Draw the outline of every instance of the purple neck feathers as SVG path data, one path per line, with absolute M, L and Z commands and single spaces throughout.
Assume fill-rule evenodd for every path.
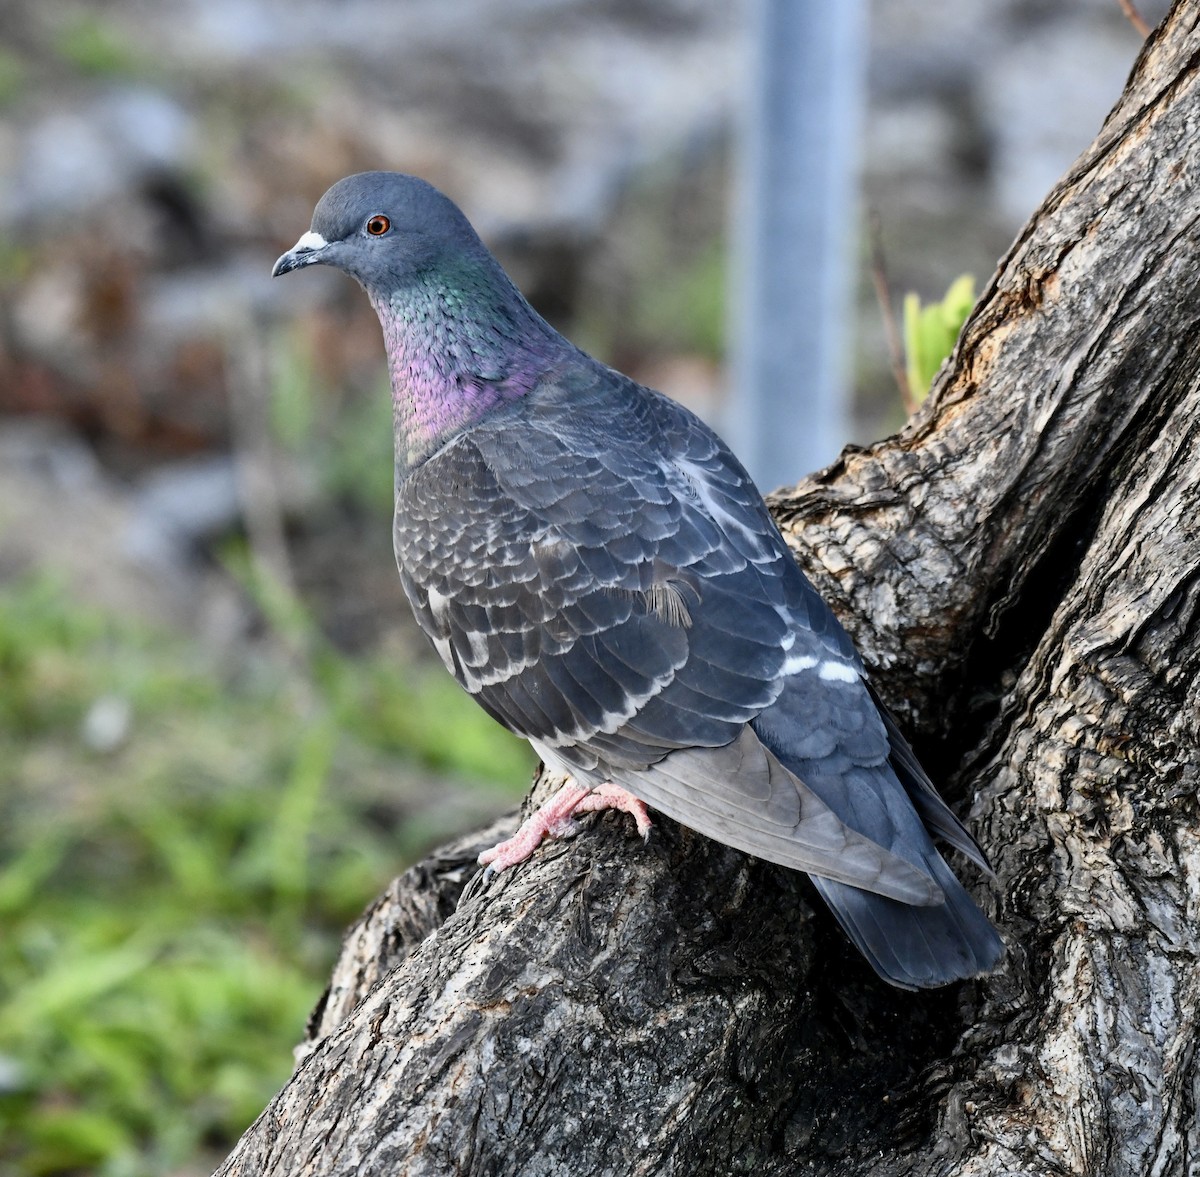
M 455 434 L 497 407 L 527 394 L 544 374 L 573 348 L 534 311 L 498 267 L 492 272 L 466 271 L 451 275 L 434 271 L 419 282 L 391 294 L 368 291 L 383 328 L 392 385 L 397 471 L 415 467 Z

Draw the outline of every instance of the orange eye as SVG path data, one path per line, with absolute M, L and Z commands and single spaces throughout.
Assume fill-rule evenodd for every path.
M 371 235 L 379 236 L 385 234 L 390 228 L 390 222 L 389 218 L 381 214 L 376 214 L 369 219 L 366 223 L 366 231 Z

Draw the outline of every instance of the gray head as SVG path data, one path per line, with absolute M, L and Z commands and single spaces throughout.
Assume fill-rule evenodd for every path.
M 332 265 L 357 279 L 369 291 L 394 291 L 447 258 L 487 253 L 471 226 L 456 205 L 426 181 L 410 175 L 389 172 L 365 172 L 345 177 L 330 188 L 317 204 L 309 231 L 274 264 L 273 277 L 313 264 Z

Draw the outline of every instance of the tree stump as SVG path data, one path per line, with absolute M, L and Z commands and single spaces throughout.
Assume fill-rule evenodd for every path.
M 455 843 L 401 876 L 353 929 L 292 1078 L 219 1170 L 222 1175 L 736 1175 L 1188 1174 L 1200 1171 L 1196 1019 L 1200 1002 L 1200 691 L 1200 156 L 1200 0 L 1180 0 L 1141 53 L 1124 94 L 1096 139 L 1025 227 L 982 296 L 927 404 L 898 436 L 842 458 L 772 503 L 800 561 L 855 637 L 881 696 L 899 713 L 923 760 L 970 821 L 998 871 L 994 885 L 958 865 L 1005 936 L 1009 952 L 995 975 L 942 992 L 910 994 L 884 986 L 848 945 L 802 876 L 746 857 L 660 819 L 646 847 L 622 815 L 592 815 L 574 842 L 545 844 L 528 863 L 485 884 L 472 862 L 497 829 Z

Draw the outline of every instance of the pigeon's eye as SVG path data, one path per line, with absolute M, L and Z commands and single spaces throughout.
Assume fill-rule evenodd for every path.
M 366 223 L 366 230 L 369 235 L 379 236 L 385 234 L 390 228 L 390 222 L 389 218 L 381 214 L 376 214 L 369 219 Z

